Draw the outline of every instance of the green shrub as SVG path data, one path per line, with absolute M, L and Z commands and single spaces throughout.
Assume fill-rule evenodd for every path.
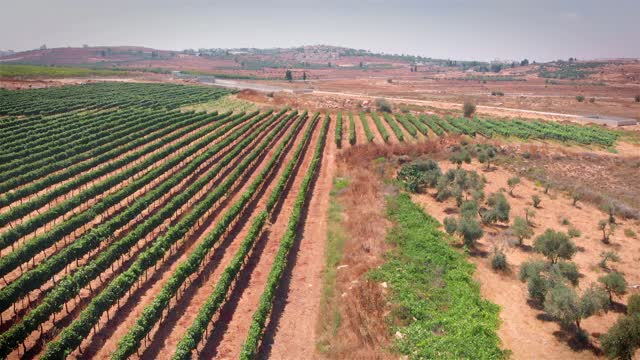
M 414 193 L 418 193 L 423 191 L 425 187 L 431 188 L 436 186 L 438 181 L 442 174 L 442 172 L 437 162 L 430 159 L 426 161 L 417 161 L 409 164 L 403 165 L 397 175 L 397 179 L 401 181 L 407 191 Z
M 627 237 L 632 238 L 636 238 L 637 236 L 636 232 L 633 230 L 629 228 L 625 228 L 624 231 L 624 235 Z
M 585 99 L 585 97 L 581 95 L 577 95 L 579 96 L 576 96 L 576 100 L 579 102 L 583 102 Z
M 532 203 L 534 207 L 534 208 L 538 208 L 541 202 L 541 199 L 539 195 L 535 194 L 533 195 L 532 196 Z
M 506 271 L 508 267 L 507 259 L 506 258 L 506 254 L 501 250 L 496 248 L 491 258 L 491 265 L 493 270 L 498 271 Z
M 390 113 L 392 112 L 392 105 L 386 99 L 382 98 L 378 98 L 375 102 L 376 106 L 379 112 L 383 112 Z
M 613 251 L 605 251 L 607 252 L 602 252 L 600 255 L 601 260 L 598 264 L 601 268 L 606 269 L 608 268 L 607 263 L 607 261 L 618 262 L 620 261 L 620 257 L 619 257 L 618 253 L 617 253 Z
M 450 216 L 444 218 L 443 223 L 445 230 L 448 234 L 452 235 L 456 232 L 458 225 L 458 223 L 455 217 Z
M 568 229 L 567 234 L 572 238 L 576 238 L 581 236 L 581 232 L 576 228 L 572 226 Z
M 627 314 L 629 315 L 633 315 L 637 314 L 640 315 L 640 293 L 636 293 L 636 294 L 631 295 L 628 300 L 627 307 Z
M 465 117 L 470 118 L 471 118 L 476 111 L 476 105 L 473 103 L 469 101 L 465 101 L 465 102 L 463 105 L 463 112 Z

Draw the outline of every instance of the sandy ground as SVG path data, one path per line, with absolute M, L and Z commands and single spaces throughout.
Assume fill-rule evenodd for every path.
M 512 274 L 500 274 L 491 270 L 488 257 L 470 257 L 477 266 L 475 277 L 480 283 L 483 296 L 502 307 L 500 315 L 503 321 L 499 331 L 504 347 L 512 350 L 515 359 L 538 359 L 597 358 L 596 352 L 588 350 L 573 351 L 569 345 L 571 335 L 562 330 L 558 324 L 542 317 L 543 312 L 527 304 L 527 286 L 516 278 L 520 264 L 530 259 L 539 258 L 537 254 L 514 247 L 506 247 L 500 226 L 485 227 L 485 235 L 479 242 L 478 249 L 491 253 L 494 246 L 505 247 Z M 605 273 L 597 266 L 600 253 L 607 250 L 616 250 L 623 260 L 618 263 L 611 263 L 610 267 L 623 273 L 630 285 L 640 284 L 640 270 L 636 265 L 640 259 L 640 240 L 625 237 L 621 229 L 630 228 L 637 232 L 640 228 L 637 223 L 619 221 L 619 231 L 613 236 L 611 246 L 601 243 L 601 233 L 597 227 L 598 220 L 606 218 L 605 214 L 590 204 L 578 203 L 577 207 L 572 206 L 568 195 L 551 191 L 550 195 L 543 194 L 542 189 L 522 178 L 522 183 L 514 191 L 515 197 L 507 196 L 511 207 L 511 218 L 522 216 L 525 207 L 532 208 L 531 195 L 538 194 L 542 199 L 541 208 L 536 210 L 534 222 L 534 238 L 549 228 L 566 231 L 568 226 L 561 225 L 560 219 L 566 218 L 583 234 L 574 241 L 580 248 L 574 259 L 583 277 L 580 281 L 580 288 L 584 289 Z M 478 171 L 487 178 L 486 194 L 508 187 L 506 181 L 512 174 L 502 169 L 485 172 L 482 165 L 475 163 L 463 167 Z M 447 216 L 445 212 L 456 207 L 452 200 L 441 203 L 435 201 L 430 190 L 429 194 L 413 195 L 414 200 L 423 206 L 427 212 L 441 221 Z M 584 321 L 584 328 L 593 336 L 596 346 L 598 336 L 606 331 L 621 314 L 611 311 L 605 314 L 594 316 Z M 441 163 L 443 169 L 451 167 L 449 163 Z M 531 245 L 532 240 L 525 240 L 525 245 Z M 626 297 L 615 301 L 625 303 Z M 630 294 L 638 291 L 629 289 Z

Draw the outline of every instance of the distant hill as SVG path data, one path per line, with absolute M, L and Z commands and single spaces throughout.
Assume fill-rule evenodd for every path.
M 136 46 L 110 46 L 40 49 L 21 52 L 0 51 L 0 64 L 15 64 L 83 68 L 100 71 L 107 70 L 129 71 L 133 70 L 158 73 L 169 73 L 175 70 L 190 73 L 243 78 L 282 79 L 287 69 L 293 70 L 295 80 L 305 76 L 309 79 L 344 77 L 357 77 L 364 71 L 381 76 L 393 76 L 401 74 L 430 72 L 430 76 L 442 73 L 454 73 L 448 77 L 482 81 L 488 76 L 495 75 L 503 76 L 502 80 L 522 80 L 526 77 L 540 77 L 552 82 L 559 80 L 580 80 L 609 81 L 613 79 L 624 81 L 637 81 L 637 59 L 619 59 L 591 61 L 574 60 L 549 62 L 545 64 L 530 64 L 528 60 L 516 61 L 463 61 L 440 59 L 403 54 L 392 54 L 376 53 L 366 50 L 326 45 L 311 45 L 289 48 L 232 48 L 188 49 L 180 51 L 163 50 Z M 626 66 L 622 72 L 611 64 Z

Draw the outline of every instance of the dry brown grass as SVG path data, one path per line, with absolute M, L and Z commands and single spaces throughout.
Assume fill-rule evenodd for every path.
M 409 155 L 416 156 L 428 153 L 432 154 L 438 152 L 442 147 L 441 143 L 431 141 L 412 145 L 400 144 L 381 147 L 373 145 L 356 146 L 346 150 L 338 155 L 338 176 L 348 179 L 349 185 L 337 195 L 336 199 L 342 208 L 342 228 L 346 236 L 342 259 L 336 276 L 334 297 L 326 300 L 325 312 L 321 315 L 319 326 L 321 330 L 320 345 L 325 356 L 334 359 L 390 359 L 396 357 L 386 350 L 390 344 L 390 336 L 385 319 L 390 310 L 385 297 L 386 289 L 379 284 L 366 279 L 366 273 L 383 263 L 383 256 L 388 246 L 385 240 L 387 230 L 391 225 L 385 215 L 385 196 L 396 190 L 393 186 L 385 185 L 382 180 L 384 175 L 395 168 L 394 164 L 376 159 L 398 159 L 402 156 Z M 339 321 L 335 316 L 336 310 L 339 315 Z

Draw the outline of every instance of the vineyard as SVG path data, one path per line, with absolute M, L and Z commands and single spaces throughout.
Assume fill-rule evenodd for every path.
M 503 120 L 479 118 L 469 119 L 460 117 L 456 118 L 449 116 L 445 117 L 431 114 L 405 114 L 373 113 L 368 114 L 361 112 L 355 115 L 360 118 L 360 122 L 353 121 L 354 113 L 345 113 L 344 116 L 349 118 L 348 124 L 343 125 L 341 119 L 336 134 L 336 143 L 339 149 L 342 145 L 342 138 L 347 135 L 350 145 L 372 143 L 384 144 L 413 141 L 450 135 L 464 135 L 480 139 L 503 138 L 513 138 L 525 140 L 548 140 L 577 145 L 609 147 L 614 146 L 619 136 L 617 132 L 596 126 L 561 123 L 537 120 L 523 120 L 517 119 Z
M 124 359 L 128 357 L 185 359 L 200 356 L 211 357 L 227 348 L 246 359 L 257 355 L 278 287 L 289 264 L 289 255 L 300 235 L 310 197 L 322 161 L 331 116 L 289 109 L 242 112 L 196 112 L 177 109 L 222 98 L 229 92 L 215 88 L 156 84 L 102 84 L 0 93 L 1 154 L 0 177 L 0 300 L 1 312 L 0 357 L 58 359 L 67 357 Z M 246 278 L 251 276 L 251 322 L 220 315 L 233 296 L 243 295 Z M 242 321 L 232 341 L 218 338 L 216 331 Z M 256 265 L 261 272 L 251 274 Z
M 450 134 L 488 139 L 497 137 L 556 141 L 581 145 L 614 146 L 618 133 L 597 127 L 538 121 L 453 118 L 429 114 L 353 112 L 346 110 L 333 114 L 290 109 L 221 108 L 207 113 L 193 111 L 201 104 L 224 104 L 229 91 L 208 87 L 156 84 L 101 83 L 36 90 L 0 91 L 0 354 L 0 358 L 182 358 L 228 356 L 250 359 L 260 355 L 281 284 L 285 283 L 301 239 L 314 187 L 329 151 L 365 144 L 409 143 Z

